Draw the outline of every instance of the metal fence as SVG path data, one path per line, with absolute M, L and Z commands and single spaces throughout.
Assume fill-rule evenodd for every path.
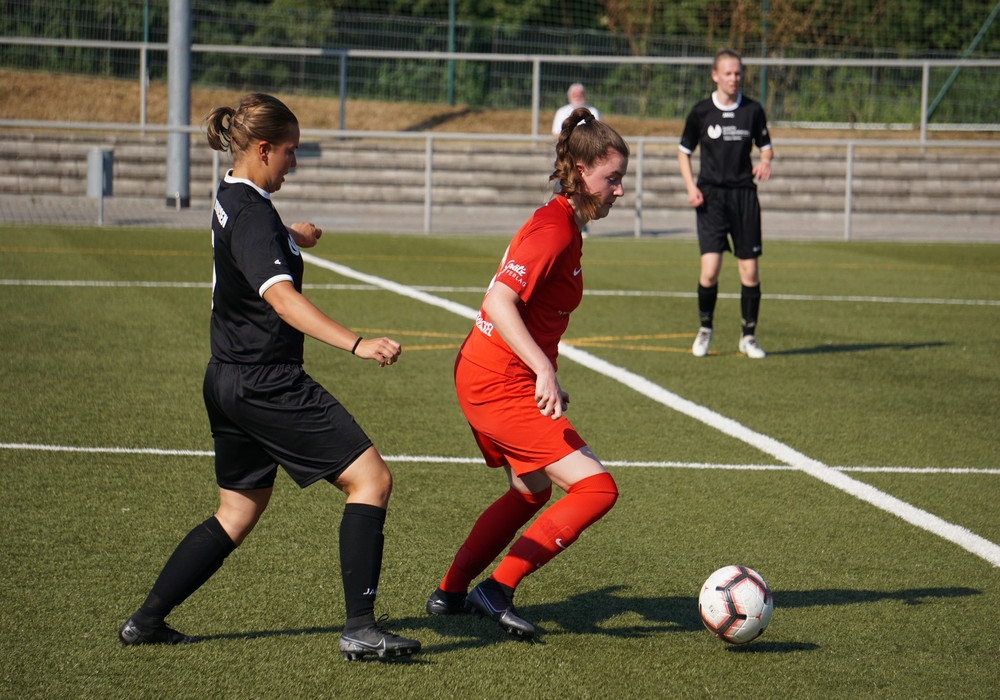
M 431 212 L 434 204 L 433 165 L 435 140 L 478 139 L 540 142 L 549 139 L 547 126 L 551 95 L 545 96 L 552 74 L 563 76 L 565 66 L 592 65 L 636 72 L 659 70 L 680 75 L 707 75 L 711 59 L 686 57 L 569 56 L 367 50 L 357 49 L 343 50 L 312 48 L 194 45 L 190 48 L 194 56 L 223 56 L 237 66 L 259 61 L 270 64 L 278 60 L 323 66 L 340 108 L 340 130 L 313 131 L 314 136 L 344 139 L 356 138 L 421 139 L 425 141 L 425 230 L 431 231 Z M 423 65 L 442 68 L 453 62 L 472 64 L 501 64 L 521 67 L 520 91 L 527 91 L 532 117 L 530 133 L 501 135 L 421 133 L 362 132 L 345 129 L 345 105 L 352 93 L 350 76 L 355 63 Z M 988 121 L 942 124 L 931 121 L 932 111 L 943 91 L 934 92 L 933 84 L 946 82 L 934 76 L 972 70 L 989 72 L 995 85 L 1000 74 L 1000 59 L 836 59 L 746 58 L 744 63 L 771 71 L 803 69 L 828 75 L 830 81 L 837 81 L 839 92 L 850 87 L 853 70 L 875 75 L 881 72 L 912 73 L 909 91 L 903 100 L 894 86 L 892 100 L 909 104 L 913 121 L 859 123 L 856 114 L 830 111 L 825 122 L 795 120 L 795 109 L 783 111 L 784 120 L 769 113 L 773 125 L 815 126 L 828 128 L 861 126 L 912 130 L 914 139 L 883 141 L 844 139 L 816 141 L 820 145 L 833 145 L 844 148 L 846 181 L 844 187 L 845 238 L 851 238 L 853 160 L 856 145 L 879 145 L 889 148 L 927 147 L 930 130 L 1000 131 L 1000 100 L 982 100 Z M 72 119 L 72 100 L 65 101 L 67 120 L 46 122 L 0 119 L 4 127 L 153 132 L 197 131 L 197 127 L 167 127 L 148 123 L 146 110 L 150 55 L 166 56 L 168 45 L 161 43 L 0 37 L 0 45 L 100 52 L 134 56 L 141 114 L 138 124 L 86 123 Z M 677 142 L 675 138 L 633 137 L 635 185 L 635 235 L 643 229 L 643 161 L 646 145 Z M 996 151 L 1000 142 L 991 140 L 951 142 L 933 140 L 934 148 L 981 148 Z M 689 84 L 683 100 L 678 99 L 676 117 L 681 119 L 696 99 L 707 93 L 700 81 L 697 87 Z M 857 83 L 856 101 L 875 100 L 878 80 Z M 789 103 L 809 101 L 811 93 L 782 96 Z M 814 89 L 829 90 L 831 85 L 819 83 Z
M 471 53 L 193 44 L 192 49 L 192 82 L 205 86 L 331 96 L 340 102 L 340 128 L 346 128 L 344 106 L 348 98 L 371 97 L 370 82 L 385 83 L 384 100 L 402 102 L 416 85 L 425 101 L 446 103 L 448 77 L 455 72 L 478 75 L 479 90 L 488 93 L 487 105 L 499 109 L 531 109 L 533 137 L 546 132 L 542 117 L 562 104 L 570 75 L 592 75 L 591 102 L 604 113 L 629 116 L 683 119 L 692 104 L 710 92 L 710 58 L 683 56 L 622 56 Z M 924 141 L 929 130 L 1000 131 L 1000 59 L 877 59 L 763 58 L 745 57 L 748 75 L 744 90 L 764 103 L 774 125 L 913 129 Z M 140 88 L 141 125 L 146 124 L 146 97 L 151 62 L 163 63 L 168 50 L 166 43 L 0 37 L 0 46 L 100 54 L 136 64 L 133 75 Z M 753 71 L 767 75 L 767 93 L 754 95 Z M 32 70 L 29 60 L 21 62 L 24 70 Z M 762 92 L 766 81 L 757 81 Z M 609 85 L 621 86 L 612 93 Z

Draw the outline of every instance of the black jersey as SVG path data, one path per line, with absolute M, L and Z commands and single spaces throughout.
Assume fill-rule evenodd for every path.
M 229 173 L 219 187 L 212 217 L 212 235 L 214 264 L 211 327 L 211 351 L 215 361 L 243 364 L 302 364 L 304 335 L 283 321 L 263 298 L 264 292 L 276 282 L 291 281 L 297 291 L 301 292 L 303 264 L 299 251 L 274 208 L 267 193 L 246 180 L 234 178 Z
M 754 144 L 761 150 L 770 149 L 771 143 L 763 108 L 759 103 L 739 94 L 736 105 L 723 108 L 716 103 L 714 92 L 712 97 L 701 101 L 694 106 L 687 118 L 678 148 L 690 156 L 700 144 L 702 149 L 697 184 L 723 187 L 755 188 L 750 155 Z

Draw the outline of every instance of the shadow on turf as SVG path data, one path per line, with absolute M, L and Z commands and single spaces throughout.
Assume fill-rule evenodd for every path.
M 813 347 L 776 351 L 769 351 L 768 355 L 781 356 L 844 353 L 865 352 L 877 350 L 895 350 L 906 351 L 947 346 L 948 343 L 938 341 L 922 343 L 876 343 L 854 344 L 826 344 Z
M 780 591 L 774 593 L 775 607 L 790 608 L 836 605 L 844 605 L 892 600 L 898 600 L 910 605 L 923 604 L 928 599 L 939 599 L 965 597 L 982 594 L 980 590 L 961 587 L 951 588 L 920 588 L 891 591 L 858 590 L 852 589 L 829 589 L 798 591 Z
M 536 605 L 518 606 L 519 613 L 537 625 L 538 637 L 528 642 L 507 635 L 492 621 L 471 615 L 437 616 L 420 615 L 392 620 L 387 629 L 420 638 L 419 629 L 428 630 L 455 641 L 425 646 L 419 656 L 395 658 L 395 662 L 418 663 L 424 654 L 489 646 L 504 641 L 541 644 L 546 636 L 562 634 L 589 634 L 621 638 L 638 638 L 672 632 L 699 632 L 704 629 L 697 611 L 697 598 L 691 596 L 629 597 L 621 595 L 627 586 L 613 586 L 578 594 L 567 599 Z M 908 605 L 922 604 L 929 599 L 943 599 L 980 595 L 981 591 L 971 588 L 953 587 L 949 588 L 921 588 L 886 591 L 847 589 L 825 589 L 794 591 L 779 591 L 774 594 L 776 608 L 780 609 L 859 604 L 898 599 Z M 341 626 L 331 626 L 199 636 L 198 641 L 221 640 L 246 640 L 279 636 L 288 637 L 319 634 L 340 638 Z M 752 644 L 729 647 L 733 653 L 784 653 L 816 650 L 818 646 L 810 643 L 756 641 Z M 637 614 L 643 622 L 632 626 L 607 626 L 608 621 L 619 615 Z

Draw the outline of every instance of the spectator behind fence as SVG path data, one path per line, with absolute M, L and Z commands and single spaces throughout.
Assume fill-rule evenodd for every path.
M 558 140 L 562 131 L 563 123 L 568 116 L 572 113 L 575 108 L 586 107 L 599 121 L 600 117 L 598 110 L 586 103 L 586 91 L 582 83 L 577 82 L 572 84 L 567 91 L 567 97 L 568 103 L 557 110 L 554 117 L 552 125 L 552 135 L 554 140 Z

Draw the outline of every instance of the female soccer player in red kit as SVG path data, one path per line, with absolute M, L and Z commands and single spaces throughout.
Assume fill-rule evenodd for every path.
M 458 399 L 488 466 L 504 468 L 510 488 L 481 514 L 437 589 L 426 602 L 427 613 L 437 615 L 471 612 L 494 619 L 508 633 L 531 638 L 535 627 L 519 616 L 513 605 L 513 593 L 520 581 L 574 542 L 584 530 L 608 512 L 619 496 L 615 482 L 563 414 L 569 401 L 556 376 L 558 344 L 582 295 L 582 229 L 589 221 L 605 217 L 621 195 L 630 150 L 621 136 L 582 107 L 565 119 L 556 146 L 555 170 L 549 178 L 557 184 L 557 195 L 533 214 L 512 239 L 486 294 L 474 326 L 462 346 L 454 366 Z M 553 483 L 566 492 L 518 538 L 491 575 L 466 594 L 469 585 L 507 546 L 520 530 L 549 500 Z

